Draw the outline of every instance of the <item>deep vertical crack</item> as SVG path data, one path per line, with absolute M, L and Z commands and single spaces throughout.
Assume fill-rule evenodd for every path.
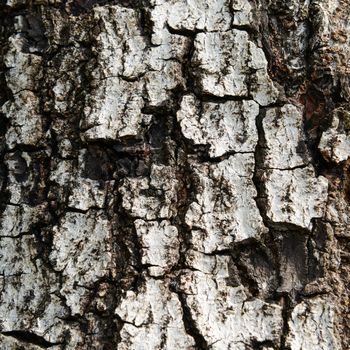
M 186 332 L 194 339 L 196 347 L 197 350 L 208 350 L 209 348 L 208 344 L 206 340 L 202 334 L 200 332 L 194 320 L 192 315 L 191 310 L 187 303 L 185 294 L 181 292 L 177 292 L 178 297 L 181 304 L 183 316 L 183 321 L 185 328 Z

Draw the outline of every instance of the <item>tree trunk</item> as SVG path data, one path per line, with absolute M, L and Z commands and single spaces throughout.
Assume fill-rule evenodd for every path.
M 349 0 L 192 0 L 137 0 L 131 1 L 74 0 L 9 0 L 1 6 L 0 147 L 1 232 L 0 247 L 0 349 L 118 349 L 122 350 L 193 349 L 286 349 L 295 350 L 348 349 L 349 330 L 348 307 L 350 200 L 350 24 Z

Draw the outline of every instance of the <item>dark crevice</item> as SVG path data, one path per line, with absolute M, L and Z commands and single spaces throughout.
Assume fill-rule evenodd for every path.
M 220 156 L 214 157 L 209 156 L 208 147 L 207 145 L 202 145 L 204 146 L 198 145 L 194 145 L 193 148 L 197 151 L 198 157 L 201 161 L 202 162 L 208 162 L 213 164 L 222 162 L 223 161 L 228 159 L 232 156 L 239 154 L 252 154 L 255 152 L 251 151 L 245 151 L 247 152 L 239 151 L 240 152 L 233 151 L 229 151 Z
M 246 291 L 250 292 L 249 293 L 248 298 L 254 298 L 259 296 L 259 287 L 257 281 L 251 275 L 246 265 L 247 264 L 242 263 L 240 259 L 239 255 L 233 259 L 238 272 L 238 274 L 241 284 L 246 287 Z
M 114 209 L 118 218 L 114 227 L 116 243 L 119 248 L 119 264 L 122 264 L 119 268 L 121 274 L 119 277 L 121 288 L 125 290 L 130 290 L 137 292 L 141 288 L 145 281 L 145 277 L 143 273 L 144 270 L 142 265 L 142 248 L 133 222 L 136 218 L 132 218 L 122 205 L 122 199 L 119 194 L 116 199 Z M 120 248 L 124 248 L 122 252 Z
M 186 332 L 194 339 L 196 347 L 197 350 L 207 350 L 210 348 L 206 340 L 197 327 L 196 323 L 193 319 L 190 308 L 187 304 L 186 297 L 184 293 L 178 292 L 177 294 L 179 298 L 179 300 L 181 304 L 183 315 L 183 321 Z
M 289 167 L 285 168 L 272 168 L 268 167 L 264 169 L 268 170 L 274 170 L 287 171 L 291 171 L 297 169 L 301 169 L 306 168 L 311 164 L 305 163 L 307 164 L 298 165 L 293 167 L 287 168 Z
M 27 331 L 17 330 L 13 330 L 15 331 L 9 331 L 1 332 L 2 335 L 12 337 L 21 342 L 35 345 L 45 349 L 57 345 L 62 344 L 60 343 L 55 343 L 49 342 L 43 337 L 31 332 Z
M 228 101 L 235 101 L 239 102 L 246 101 L 251 101 L 252 99 L 249 95 L 243 96 L 236 96 L 230 95 L 218 96 L 207 93 L 205 93 L 199 92 L 195 90 L 194 92 L 198 99 L 204 102 L 220 103 L 224 103 Z
M 0 4 L 0 23 L 3 23 L 0 26 L 0 109 L 4 104 L 5 102 L 14 100 L 11 89 L 8 87 L 6 79 L 6 73 L 9 69 L 5 65 L 4 56 L 8 48 L 7 41 L 10 36 L 14 31 L 14 18 L 9 7 L 4 5 L 2 1 Z M 0 112 L 0 214 L 5 208 L 7 203 L 10 199 L 10 194 L 7 188 L 9 177 L 8 170 L 4 162 L 5 155 L 7 151 L 7 146 L 5 140 L 5 136 L 10 123 L 6 115 Z
M 290 303 L 289 295 L 285 294 L 286 295 L 282 295 L 281 299 L 282 305 L 282 309 L 283 327 L 280 339 L 280 350 L 290 350 L 290 348 L 287 344 L 287 337 L 289 333 L 289 322 L 293 308 L 294 305 Z
M 189 30 L 185 28 L 177 29 L 173 28 L 168 24 L 167 23 L 166 27 L 171 34 L 179 35 L 188 37 L 194 39 L 198 33 L 202 33 L 205 31 L 203 30 L 199 30 L 195 29 L 193 30 Z
M 256 201 L 259 212 L 263 220 L 266 227 L 269 227 L 268 218 L 266 212 L 266 205 L 264 202 L 264 198 L 266 198 L 264 187 L 264 183 L 262 180 L 264 170 L 265 156 L 266 142 L 265 135 L 263 127 L 263 120 L 266 114 L 266 109 L 260 108 L 260 112 L 256 119 L 256 125 L 258 136 L 258 142 L 256 146 L 254 155 L 255 159 L 255 167 L 253 177 L 253 182 L 255 186 L 257 193 Z
M 118 5 L 122 7 L 134 9 L 136 9 L 140 7 L 143 1 L 141 0 L 73 0 L 70 5 L 70 10 L 72 15 L 75 16 L 81 16 L 89 13 L 95 6 L 114 5 Z
M 141 32 L 149 47 L 150 47 L 154 46 L 151 39 L 152 37 L 153 27 L 154 25 L 151 19 L 151 15 L 149 6 L 148 1 L 142 1 L 143 5 L 143 6 L 139 8 L 140 28 Z
M 263 350 L 267 348 L 275 349 L 275 345 L 273 341 L 265 340 L 267 341 L 260 341 L 253 339 L 251 344 L 253 349 L 254 350 Z

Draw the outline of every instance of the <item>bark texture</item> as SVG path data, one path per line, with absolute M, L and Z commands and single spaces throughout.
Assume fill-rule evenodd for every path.
M 125 350 L 232 349 L 347 350 L 349 341 L 350 213 L 350 0 L 111 0 L 3 0 L 0 12 L 0 140 L 0 349 L 51 350 L 115 349 Z

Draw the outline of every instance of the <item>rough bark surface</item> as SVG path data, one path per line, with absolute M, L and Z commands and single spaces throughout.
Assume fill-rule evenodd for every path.
M 350 2 L 346 0 L 111 0 L 6 0 L 0 7 L 0 141 L 0 349 L 9 349 L 121 349 L 149 350 L 166 349 L 258 349 L 321 350 L 348 349 L 349 338 L 350 216 Z

